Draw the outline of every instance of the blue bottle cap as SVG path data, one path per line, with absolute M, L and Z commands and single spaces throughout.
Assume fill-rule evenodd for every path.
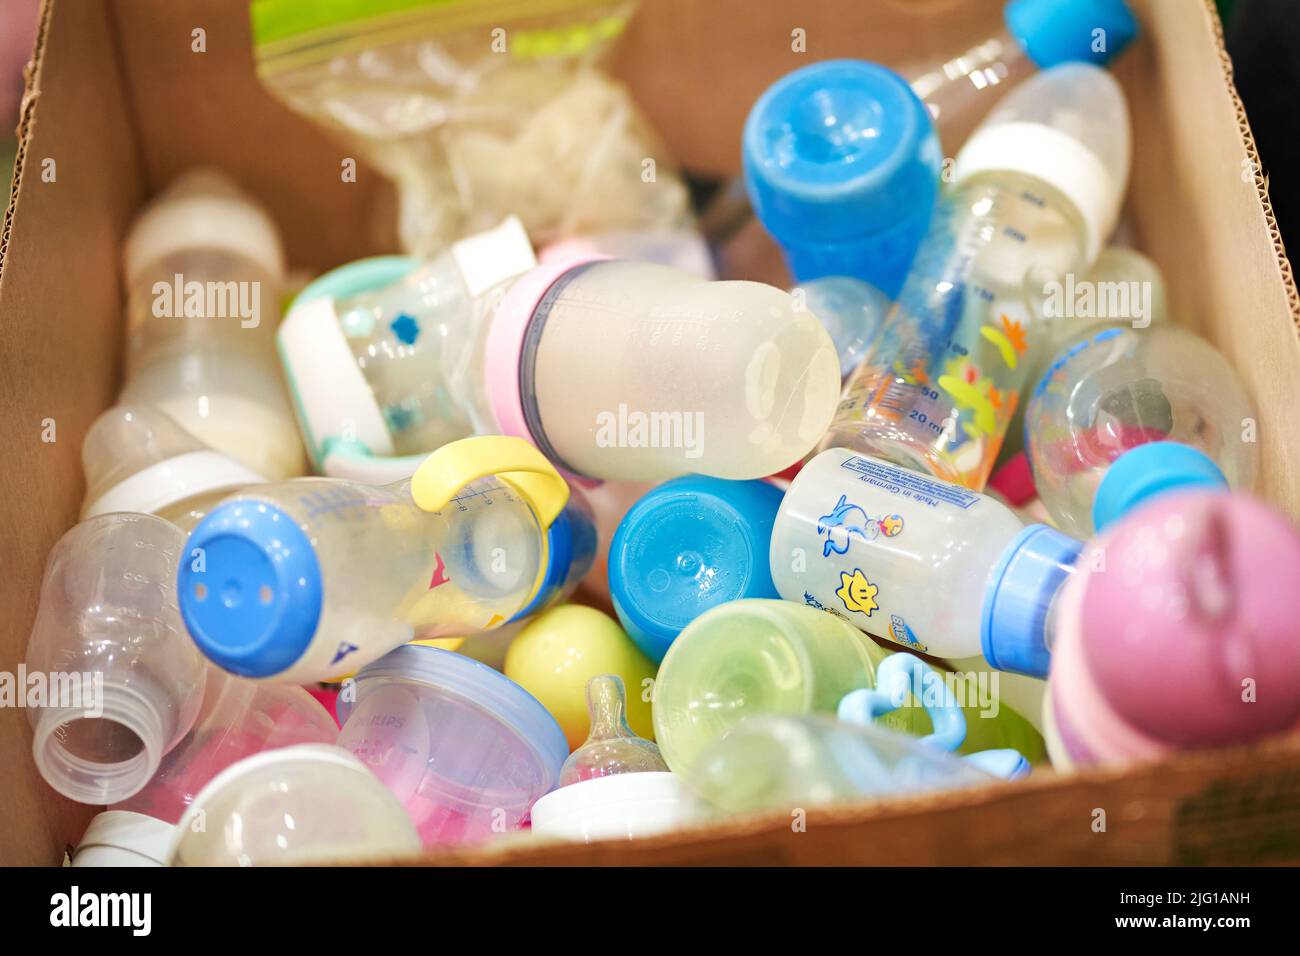
M 238 499 L 218 505 L 195 527 L 188 538 L 178 574 L 178 600 L 182 618 L 199 649 L 216 664 L 229 672 L 246 677 L 268 677 L 284 671 L 300 658 L 312 641 L 321 614 L 322 594 L 321 570 L 310 540 L 293 519 L 274 505 L 255 499 Z
M 1135 447 L 1124 453 L 1110 465 L 1097 489 L 1092 510 L 1094 528 L 1098 533 L 1127 514 L 1141 503 L 1166 492 L 1188 488 L 1228 489 L 1228 482 L 1216 463 L 1199 450 L 1176 442 L 1155 442 Z
M 610 545 L 609 580 L 612 600 L 620 622 L 641 650 L 655 662 L 661 661 L 675 637 L 696 617 L 718 604 L 742 598 L 780 598 L 771 578 L 769 556 L 772 528 L 784 494 L 775 486 L 759 480 L 737 481 L 691 475 L 665 482 L 642 497 L 625 515 Z
M 746 187 L 758 218 L 783 247 L 795 278 L 801 282 L 829 275 L 845 275 L 874 283 L 892 299 L 897 293 L 929 221 L 937 195 L 942 153 L 928 110 L 903 79 L 885 67 L 864 61 L 836 60 L 809 65 L 784 76 L 763 93 L 750 112 L 743 131 L 742 154 Z
M 1008 29 L 1035 64 L 1042 69 L 1069 62 L 1085 62 L 1103 67 L 1125 49 L 1138 33 L 1138 22 L 1125 0 L 1011 0 L 1004 9 L 1005 22 Z
M 1046 631 L 1049 612 L 1053 599 L 1072 571 L 1082 549 L 1082 543 L 1045 525 L 1028 525 L 1007 547 L 987 584 L 982 610 L 981 637 L 983 654 L 992 667 L 1042 678 L 1047 676 L 1050 657 Z

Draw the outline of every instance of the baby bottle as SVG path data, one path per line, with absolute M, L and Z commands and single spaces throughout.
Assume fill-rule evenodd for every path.
M 1058 770 L 1090 764 L 1121 764 L 1156 759 L 1174 750 L 1237 746 L 1270 734 L 1300 730 L 1300 620 L 1295 613 L 1300 584 L 1300 533 L 1281 513 L 1243 493 L 1223 494 L 1198 489 L 1170 494 L 1143 506 L 1097 539 L 1095 557 L 1084 564 L 1061 595 L 1044 721 L 1051 761 Z
M 942 155 L 937 135 L 924 106 L 900 76 L 882 66 L 864 61 L 838 60 L 819 63 L 790 72 L 765 91 L 750 111 L 743 133 L 742 152 L 746 189 L 757 216 L 782 248 L 791 273 L 799 283 L 827 276 L 846 276 L 872 284 L 891 299 L 898 294 L 935 205 Z
M 819 319 L 832 339 L 840 362 L 841 377 L 847 377 L 856 369 L 874 343 L 892 306 L 891 299 L 870 283 L 845 276 L 827 276 L 804 282 L 792 290 L 791 295 Z
M 315 466 L 325 475 L 371 481 L 392 481 L 412 475 L 428 452 L 474 433 L 475 425 L 454 384 L 465 377 L 481 337 L 484 312 L 474 307 L 474 299 L 511 276 L 526 272 L 536 264 L 530 242 L 518 220 L 511 216 L 495 228 L 460 241 L 429 262 L 394 255 L 364 259 L 333 270 L 309 285 L 297 296 L 279 332 L 280 353 L 299 414 L 302 431 Z
M 178 179 L 143 211 L 133 225 L 125 243 L 124 264 L 128 296 L 126 384 L 118 400 L 124 405 L 156 404 L 207 445 L 274 481 L 302 474 L 305 464 L 294 418 L 274 354 L 274 341 L 285 265 L 279 236 L 267 213 L 220 172 L 197 169 Z
M 904 732 L 935 735 L 938 744 L 949 749 L 964 745 L 965 726 L 976 721 L 1000 721 L 1007 740 L 993 746 L 1009 746 L 1014 735 L 1033 741 L 1035 734 L 1008 708 L 1001 708 L 998 717 L 976 717 L 976 708 L 962 707 L 946 681 L 918 658 L 886 651 L 850 625 L 832 615 L 788 601 L 745 599 L 718 606 L 697 618 L 678 637 L 663 660 L 654 685 L 653 715 L 656 741 L 668 766 L 676 773 L 688 772 L 705 744 L 733 728 L 741 718 L 755 713 L 835 714 L 852 691 L 882 687 L 890 692 L 892 707 L 883 707 L 871 717 Z M 927 694 L 893 694 L 893 686 L 900 674 L 912 682 L 911 661 L 915 661 L 932 688 Z M 981 735 L 982 745 L 1002 734 Z
M 868 633 L 941 658 L 960 658 L 980 654 L 996 668 L 1045 677 L 1049 655 L 1048 608 L 1081 551 L 1081 543 L 1044 525 L 1024 525 L 1011 509 L 991 497 L 843 449 L 832 449 L 815 456 L 795 477 L 780 509 L 772 535 L 771 570 L 778 592 L 786 599 L 828 611 Z
M 707 609 L 740 598 L 779 598 L 771 579 L 769 558 L 772 528 L 784 494 L 776 486 L 762 480 L 738 481 L 687 475 L 662 484 L 641 498 L 626 514 L 610 544 L 610 589 L 612 602 L 620 622 L 636 644 L 653 662 L 659 662 L 682 629 Z
M 1108 327 L 1063 349 L 1034 389 L 1026 408 L 1026 448 L 1038 493 L 1057 526 L 1074 536 L 1089 537 L 1094 529 L 1093 511 L 1102 479 L 1120 456 L 1147 443 L 1176 443 L 1201 452 L 1212 461 L 1232 488 L 1250 489 L 1254 483 L 1260 454 L 1252 435 L 1256 415 L 1246 391 L 1228 361 L 1208 342 L 1179 327 L 1142 328 Z M 1185 466 L 1186 453 L 1174 447 L 1169 455 L 1145 454 L 1149 481 L 1180 482 L 1179 470 Z
M 242 488 L 263 483 L 267 480 L 226 455 L 204 445 L 156 406 L 120 406 L 109 409 L 92 424 L 82 445 L 82 458 L 88 492 L 82 510 L 83 519 L 106 513 L 123 511 L 157 514 L 187 532 L 217 503 Z
M 281 328 L 281 349 L 304 414 L 303 430 L 314 436 L 350 436 L 353 457 L 432 450 L 426 443 L 449 420 L 459 432 L 503 433 L 527 438 L 569 474 L 594 479 L 661 480 L 692 472 L 731 478 L 755 478 L 778 472 L 809 452 L 833 417 L 839 378 L 834 346 L 814 315 L 796 310 L 789 294 L 755 282 L 705 282 L 664 266 L 620 259 L 544 264 L 471 299 L 455 325 L 441 310 L 428 339 L 455 345 L 455 357 L 447 346 L 417 348 L 426 322 L 407 310 L 390 322 L 359 326 L 373 337 L 360 356 L 345 348 L 349 305 L 327 298 L 296 305 Z M 410 443 L 394 443 L 393 421 L 420 425 Z M 390 286 L 372 293 L 375 301 L 406 295 Z M 315 352 L 333 337 L 333 360 L 321 360 Z M 394 335 L 412 342 L 378 344 Z M 341 331 L 327 332 L 338 314 Z
M 920 64 L 905 71 L 916 94 L 927 104 L 943 142 L 951 147 L 964 141 L 974 125 L 1004 93 L 1039 70 L 1074 61 L 1104 66 L 1127 47 L 1138 33 L 1138 23 L 1124 0 L 1013 0 L 1003 7 L 1003 27 L 949 60 Z
M 589 680 L 587 691 L 591 730 L 585 743 L 568 756 L 560 772 L 558 786 L 532 806 L 531 827 L 534 834 L 588 842 L 601 839 L 628 839 L 670 829 L 684 819 L 683 793 L 679 779 L 669 771 L 655 743 L 636 736 L 626 722 L 624 681 L 614 675 L 600 675 Z
M 957 156 L 954 187 L 941 199 L 902 293 L 868 357 L 849 381 L 833 426 L 821 447 L 847 447 L 981 491 L 985 485 L 1026 382 L 1040 301 L 1060 276 L 1086 273 L 1115 222 L 1129 167 L 1128 113 L 1121 88 L 1105 70 L 1072 63 L 1036 74 L 1003 100 Z
M 709 811 L 739 814 L 777 808 L 790 808 L 988 784 L 998 779 L 969 758 L 960 758 L 910 736 L 880 726 L 835 720 L 820 714 L 759 714 L 747 717 L 704 749 L 688 774 L 689 791 Z
M 198 792 L 224 768 L 254 753 L 305 743 L 333 744 L 339 732 L 333 717 L 302 687 L 245 681 L 209 666 L 202 708 L 192 730 L 164 759 L 157 773 L 143 790 L 92 818 L 73 860 L 74 866 L 164 865 L 172 830 Z
M 28 713 L 34 727 L 33 754 L 39 771 L 51 788 L 80 803 L 105 805 L 126 799 L 144 787 L 157 770 L 163 758 L 192 727 L 202 701 L 205 666 L 202 656 L 187 636 L 177 608 L 173 582 L 184 541 L 184 533 L 160 517 L 117 512 L 90 519 L 71 528 L 52 549 L 46 565 L 38 610 L 26 656 L 27 687 L 43 687 L 40 701 L 31 700 Z
M 339 716 L 343 725 L 337 742 L 368 766 L 405 808 L 425 846 L 478 843 L 519 828 L 537 799 L 555 787 L 569 749 L 562 729 L 546 708 L 517 683 L 477 661 L 434 647 L 411 645 L 399 648 L 358 673 L 352 693 L 339 695 Z
M 260 486 L 216 506 L 190 535 L 178 578 L 181 614 L 198 648 L 218 666 L 242 676 L 302 684 L 343 677 L 411 639 L 459 636 L 497 627 L 528 607 L 551 576 L 547 531 L 567 501 L 568 485 L 535 449 L 518 439 L 483 437 L 454 442 L 433 453 L 413 478 L 384 487 L 322 477 Z
M 420 840 L 400 804 L 363 763 L 339 747 L 319 744 L 301 744 L 254 754 L 227 767 L 201 790 L 176 826 L 168 857 L 171 866 L 277 866 L 353 862 L 409 855 L 421 850 Z

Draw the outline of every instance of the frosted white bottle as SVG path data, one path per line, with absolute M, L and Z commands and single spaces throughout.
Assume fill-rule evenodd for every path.
M 285 265 L 279 236 L 268 214 L 224 175 L 212 170 L 194 170 L 177 180 L 139 215 L 128 234 L 123 254 L 128 300 L 126 379 L 119 401 L 124 404 L 157 404 L 206 444 L 274 481 L 303 474 L 305 464 L 294 416 L 274 350 Z
M 783 598 L 826 610 L 866 632 L 939 657 L 958 658 L 981 655 L 995 667 L 1043 677 L 1050 657 L 1049 606 L 1080 552 L 1081 544 L 1043 525 L 1024 525 L 1014 512 L 993 498 L 838 447 L 821 453 L 804 466 L 789 488 L 774 525 L 770 554 L 773 582 Z

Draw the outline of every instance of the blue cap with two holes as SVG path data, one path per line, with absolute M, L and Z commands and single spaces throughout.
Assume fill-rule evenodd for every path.
M 1084 62 L 1103 67 L 1127 47 L 1138 33 L 1138 22 L 1125 0 L 1013 0 L 1004 7 L 1004 18 L 1008 29 L 1035 64 L 1041 69 L 1072 62 Z
M 272 504 L 256 499 L 238 499 L 218 505 L 195 527 L 188 538 L 178 574 L 178 601 L 182 617 L 199 650 L 218 666 L 232 673 L 249 678 L 269 677 L 287 669 L 305 653 L 316 631 L 322 604 L 321 568 L 311 542 L 292 517 Z
M 1120 455 L 1108 468 L 1095 494 L 1092 511 L 1095 531 L 1101 532 L 1144 502 L 1167 492 L 1196 488 L 1226 490 L 1229 486 L 1226 478 L 1215 462 L 1198 449 L 1180 443 L 1164 441 L 1137 446 Z
M 758 218 L 782 247 L 791 271 L 799 283 L 833 274 L 869 281 L 892 299 L 898 294 L 929 221 L 937 197 L 942 155 L 937 135 L 926 107 L 901 77 L 885 67 L 865 61 L 835 60 L 810 65 L 784 76 L 763 93 L 750 112 L 743 131 L 742 152 L 746 189 Z
M 772 530 L 784 494 L 778 487 L 760 480 L 738 481 L 691 475 L 669 481 L 648 492 L 625 515 L 610 544 L 609 579 L 612 600 L 620 622 L 641 650 L 655 662 L 661 661 L 674 639 L 692 620 L 716 605 L 743 598 L 780 598 L 771 577 L 769 553 Z

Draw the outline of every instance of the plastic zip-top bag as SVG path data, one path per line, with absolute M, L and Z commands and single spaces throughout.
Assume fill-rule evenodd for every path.
M 672 231 L 692 224 L 688 194 L 673 165 L 624 87 L 602 73 L 599 63 L 636 8 L 634 0 L 256 0 L 251 6 L 253 44 L 259 76 L 270 91 L 296 110 L 338 133 L 398 186 L 400 244 L 413 255 L 432 256 L 460 236 L 482 230 L 516 212 L 537 245 L 568 236 L 621 230 Z

